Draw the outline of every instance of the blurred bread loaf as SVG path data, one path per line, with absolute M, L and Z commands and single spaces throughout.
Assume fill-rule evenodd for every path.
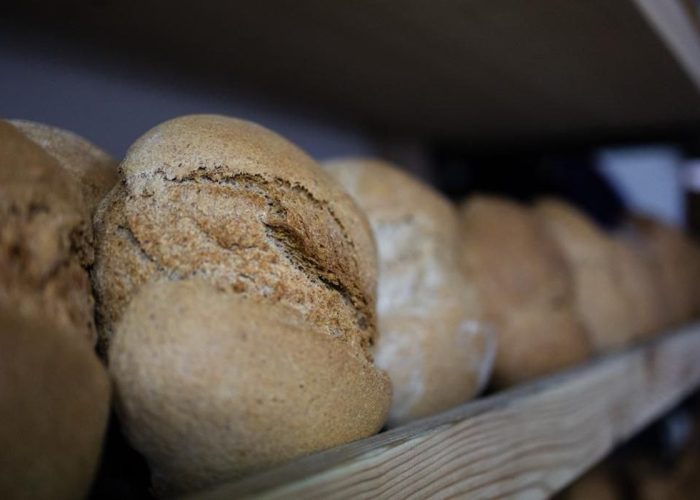
M 634 340 L 635 325 L 633 319 L 633 312 L 625 299 L 616 263 L 614 245 L 610 237 L 581 211 L 564 201 L 552 199 L 539 201 L 536 208 L 537 214 L 545 226 L 551 238 L 558 246 L 573 276 L 577 311 L 585 326 L 593 346 L 597 351 L 602 352 L 624 347 Z
M 109 411 L 110 385 L 106 372 L 89 344 L 75 341 L 75 332 L 68 332 L 48 325 L 49 317 L 42 325 L 10 312 L 3 307 L 0 311 L 0 483 L 0 498 L 18 500 L 71 500 L 86 497 L 97 468 Z
M 107 351 L 118 394 L 121 417 L 133 443 L 148 458 L 159 491 L 178 493 L 236 477 L 310 451 L 364 437 L 378 431 L 387 415 L 391 394 L 389 379 L 373 366 L 370 350 L 376 332 L 375 307 L 376 267 L 375 248 L 366 219 L 343 189 L 304 153 L 279 136 L 255 124 L 226 117 L 201 115 L 182 117 L 161 124 L 143 135 L 129 150 L 120 168 L 123 180 L 101 203 L 95 221 L 98 245 L 93 273 L 103 345 L 110 346 L 116 331 L 121 338 Z M 192 367 L 192 383 L 175 392 L 166 391 L 160 411 L 149 402 L 164 386 L 152 370 L 171 375 L 179 367 Z M 286 431 L 285 440 L 266 426 L 243 426 L 251 414 L 278 415 L 275 425 Z M 344 409 L 336 419 L 321 411 L 339 403 L 335 383 L 342 381 L 347 402 L 356 410 L 351 416 Z M 214 288 L 164 289 L 146 287 L 149 283 L 192 280 L 202 280 Z M 200 429 L 188 437 L 188 448 L 174 445 L 172 433 L 182 423 Z M 206 313 L 206 301 L 231 303 L 231 313 L 224 305 L 212 306 L 223 315 L 215 330 Z M 281 379 L 304 393 L 304 398 L 280 397 L 269 400 L 268 395 L 279 394 Z M 165 355 L 156 363 L 141 352 L 161 353 Z M 171 302 L 156 310 L 160 296 L 174 297 Z M 234 349 L 240 364 L 226 367 Z M 265 402 L 260 414 L 252 390 Z M 344 378 L 352 365 L 356 377 Z M 243 383 L 251 385 L 245 394 L 239 393 Z M 336 382 L 328 374 L 336 369 L 339 374 Z M 177 324 L 167 321 L 170 316 L 181 318 Z M 244 347 L 246 336 L 255 350 Z M 310 363 L 307 370 L 293 364 Z M 237 453 L 224 453 L 239 446 Z M 227 410 L 223 414 L 210 405 Z
M 660 284 L 649 255 L 630 238 L 621 233 L 614 236 L 613 240 L 614 264 L 620 287 L 628 308 L 631 312 L 632 334 L 635 340 L 643 340 L 662 332 L 667 325 L 667 314 L 665 310 L 665 299 L 660 289 Z
M 96 336 L 93 315 L 93 302 L 87 270 L 93 261 L 92 213 L 99 198 L 109 190 L 116 179 L 116 164 L 104 153 L 81 138 L 63 130 L 33 123 L 0 121 L 0 249 L 0 305 L 28 317 L 47 317 L 57 326 L 94 342 Z
M 518 203 L 497 197 L 480 195 L 465 199 L 460 209 L 462 242 L 461 246 L 462 268 L 471 283 L 476 284 L 486 316 L 496 324 L 498 335 L 498 347 L 494 367 L 493 382 L 496 387 L 508 386 L 556 371 L 583 361 L 590 354 L 587 338 L 575 311 L 572 279 L 564 262 L 556 247 L 548 238 L 532 210 Z
M 665 298 L 669 325 L 677 325 L 689 321 L 698 311 L 698 285 L 700 281 L 700 258 L 696 247 L 682 230 L 647 216 L 638 215 L 629 218 L 629 222 L 632 228 L 640 234 L 641 243 L 649 253 L 658 273 L 659 287 Z
M 493 339 L 481 323 L 481 311 L 473 287 L 459 272 L 459 227 L 456 209 L 436 191 L 392 165 L 378 160 L 359 158 L 333 161 L 326 164 L 328 170 L 348 190 L 368 216 L 378 248 L 379 261 L 378 314 L 380 336 L 375 351 L 377 364 L 389 373 L 394 387 L 394 397 L 389 424 L 394 425 L 445 410 L 468 400 L 481 390 L 489 375 L 493 351 Z

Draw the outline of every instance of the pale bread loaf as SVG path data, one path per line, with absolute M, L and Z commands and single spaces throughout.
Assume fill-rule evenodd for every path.
M 492 337 L 481 322 L 481 311 L 472 286 L 459 272 L 459 248 L 458 221 L 455 207 L 438 192 L 394 166 L 378 160 L 359 158 L 333 161 L 326 164 L 327 169 L 348 190 L 368 216 L 378 246 L 379 262 L 378 315 L 380 335 L 375 351 L 377 364 L 389 373 L 394 387 L 394 398 L 389 424 L 397 425 L 413 419 L 436 413 L 465 402 L 477 394 L 488 379 L 494 350 Z

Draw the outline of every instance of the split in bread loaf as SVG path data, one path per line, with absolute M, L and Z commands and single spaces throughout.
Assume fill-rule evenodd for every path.
M 459 225 L 455 207 L 436 191 L 392 165 L 378 160 L 359 158 L 333 161 L 326 164 L 327 169 L 349 192 L 368 216 L 378 248 L 379 263 L 378 310 L 379 337 L 375 352 L 377 364 L 389 373 L 394 387 L 394 397 L 389 424 L 396 425 L 448 409 L 472 399 L 482 388 L 489 376 L 494 349 L 493 336 L 481 321 L 481 311 L 472 286 L 459 272 Z

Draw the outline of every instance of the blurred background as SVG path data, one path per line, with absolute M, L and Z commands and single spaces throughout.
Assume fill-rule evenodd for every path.
M 218 113 L 256 121 L 287 137 L 317 159 L 345 156 L 380 156 L 399 163 L 456 200 L 474 192 L 494 192 L 526 201 L 543 194 L 558 194 L 576 203 L 607 228 L 616 226 L 626 209 L 642 211 L 700 235 L 700 3 L 692 0 L 484 1 L 381 1 L 325 2 L 320 0 L 235 2 L 72 0 L 52 3 L 30 0 L 3 2 L 0 14 L 0 116 L 48 123 L 77 132 L 119 158 L 144 131 L 169 118 L 189 113 Z M 694 427 L 698 404 L 696 400 L 650 430 L 639 447 L 665 450 L 676 458 L 680 442 L 697 446 Z M 96 486 L 96 498 L 138 497 L 128 486 L 102 479 Z M 142 465 L 134 457 L 106 467 L 147 481 Z
M 593 0 L 585 2 L 444 1 L 374 2 L 203 2 L 194 9 L 188 2 L 125 2 L 76 0 L 54 3 L 31 1 L 3 3 L 0 31 L 0 116 L 47 122 L 80 133 L 119 158 L 138 135 L 165 119 L 188 113 L 220 113 L 254 120 L 284 135 L 318 159 L 352 155 L 377 155 L 396 161 L 457 199 L 474 190 L 505 193 L 523 199 L 545 192 L 560 193 L 582 206 L 605 225 L 614 224 L 622 203 L 677 224 L 692 223 L 686 191 L 694 189 L 692 164 L 700 154 L 700 25 L 695 1 Z

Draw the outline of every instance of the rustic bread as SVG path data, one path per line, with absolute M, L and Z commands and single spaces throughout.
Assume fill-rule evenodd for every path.
M 661 292 L 658 274 L 654 269 L 654 265 L 647 252 L 636 243 L 634 238 L 624 232 L 617 232 L 613 238 L 614 266 L 624 298 L 628 305 L 628 309 L 633 312 L 631 319 L 633 328 L 632 332 L 635 340 L 643 340 L 662 332 L 668 323 L 665 307 L 665 298 Z
M 166 280 L 145 285 L 127 307 L 110 347 L 110 371 L 118 388 L 118 409 L 130 441 L 149 459 L 157 492 L 167 495 L 201 488 L 267 468 L 299 455 L 327 448 L 378 432 L 383 423 L 389 404 L 387 379 L 372 363 L 307 320 L 294 308 L 220 290 L 199 279 L 176 281 Z
M 42 325 L 5 310 L 0 312 L 0 466 L 0 499 L 55 500 L 84 498 L 87 494 L 99 461 L 102 443 L 109 413 L 110 384 L 106 373 L 90 345 L 84 342 L 76 342 L 74 333 Z
M 516 202 L 493 196 L 478 195 L 469 198 L 463 202 L 460 209 L 462 244 L 462 268 L 469 280 L 476 285 L 486 316 L 495 323 L 498 335 L 498 348 L 494 366 L 493 385 L 497 387 L 509 386 L 562 369 L 585 360 L 590 352 L 585 332 L 575 312 L 572 279 L 564 262 L 555 245 L 547 238 L 544 230 L 531 209 Z
M 636 215 L 629 218 L 628 223 L 640 236 L 641 244 L 649 253 L 658 273 L 659 287 L 666 299 L 665 304 L 669 326 L 677 325 L 688 321 L 698 312 L 697 303 L 699 294 L 697 288 L 700 281 L 700 273 L 698 268 L 700 261 L 696 247 L 682 230 L 647 216 Z
M 242 379 L 262 396 L 277 390 L 274 386 L 283 374 L 275 372 L 275 365 L 286 366 L 294 359 L 314 363 L 319 351 L 304 353 L 310 342 L 300 340 L 297 346 L 285 344 L 285 335 L 298 337 L 296 328 L 323 339 L 328 351 L 322 358 L 333 370 L 340 350 L 366 369 L 356 371 L 355 389 L 346 388 L 348 403 L 355 406 L 355 421 L 340 432 L 328 428 L 325 420 L 334 417 L 299 407 L 300 402 L 289 398 L 278 401 L 278 426 L 290 432 L 281 452 L 274 433 L 250 426 L 243 454 L 223 457 L 217 467 L 209 468 L 211 461 L 201 459 L 202 470 L 196 470 L 198 461 L 187 448 L 148 446 L 169 441 L 167 426 L 148 427 L 150 418 L 178 419 L 164 407 L 162 416 L 153 415 L 137 390 L 156 396 L 148 389 L 159 382 L 146 374 L 152 359 L 131 356 L 133 374 L 115 367 L 114 376 L 122 401 L 136 401 L 121 415 L 137 446 L 149 459 L 161 488 L 186 489 L 226 475 L 233 476 L 272 462 L 262 449 L 278 450 L 280 460 L 376 432 L 386 416 L 390 402 L 390 384 L 385 374 L 372 367 L 370 350 L 376 330 L 375 310 L 376 258 L 371 232 L 364 216 L 341 187 L 312 160 L 289 142 L 258 125 L 231 118 L 204 115 L 183 117 L 168 121 L 149 131 L 132 146 L 120 168 L 124 179 L 103 201 L 94 218 L 98 244 L 92 276 L 96 292 L 103 344 L 107 348 L 125 310 L 139 290 L 150 282 L 199 278 L 229 296 L 235 310 L 251 307 L 251 313 L 269 307 L 270 325 L 253 333 L 264 343 L 268 360 L 265 368 L 248 364 L 239 372 L 227 371 L 221 387 L 239 388 Z M 216 403 L 219 393 L 203 391 L 194 395 L 184 392 L 168 403 L 187 413 L 208 416 L 203 407 Z M 220 448 L 231 448 L 241 433 L 224 427 L 228 421 L 215 420 L 198 422 Z M 309 385 L 307 396 L 324 409 L 334 396 L 333 381 Z M 225 325 L 235 337 L 247 332 L 243 311 L 238 322 L 232 315 Z M 141 320 L 130 320 L 118 330 L 129 338 L 140 339 L 147 332 L 134 330 Z M 221 365 L 228 364 L 222 348 L 227 340 L 214 330 L 222 344 L 206 345 Z M 296 322 L 287 332 L 274 311 L 282 311 Z M 230 410 L 242 420 L 253 408 L 241 405 Z M 318 440 L 313 443 L 304 440 L 312 429 L 318 429 Z M 301 410 L 311 412 L 303 424 L 293 415 Z M 201 310 L 181 304 L 195 318 L 201 318 Z M 120 343 L 115 353 L 137 348 Z M 289 383 L 306 383 L 288 372 Z M 207 334 L 193 331 L 194 341 Z M 191 296 L 192 303 L 202 304 L 201 299 Z M 152 338 L 156 344 L 167 337 Z M 141 386 L 132 377 L 141 377 Z
M 110 190 L 118 180 L 117 162 L 108 154 L 83 138 L 69 131 L 43 124 L 24 120 L 11 120 L 10 122 L 28 138 L 37 144 L 56 160 L 70 175 L 82 193 L 83 200 L 88 209 L 93 212 L 101 200 Z
M 571 271 L 574 279 L 576 304 L 578 313 L 584 324 L 595 350 L 602 352 L 624 347 L 634 340 L 634 329 L 633 312 L 626 301 L 616 266 L 614 248 L 611 238 L 589 218 L 575 207 L 563 201 L 554 199 L 545 199 L 537 202 L 536 211 L 553 241 L 557 244 Z
M 93 315 L 93 301 L 86 267 L 91 266 L 93 259 L 91 216 L 98 197 L 105 193 L 116 176 L 116 164 L 96 148 L 78 137 L 61 130 L 27 122 L 15 125 L 0 120 L 0 218 L 3 222 L 0 226 L 0 305 L 29 317 L 33 316 L 48 317 L 56 325 L 94 342 L 96 336 Z
M 368 216 L 378 247 L 379 261 L 378 316 L 380 334 L 375 353 L 377 364 L 388 372 L 393 382 L 394 396 L 389 425 L 397 425 L 416 418 L 439 412 L 469 400 L 480 391 L 489 376 L 493 351 L 493 339 L 480 322 L 481 313 L 473 287 L 459 272 L 459 243 L 457 210 L 439 193 L 392 165 L 378 160 L 364 159 L 347 159 L 326 163 L 328 170 L 348 190 Z

